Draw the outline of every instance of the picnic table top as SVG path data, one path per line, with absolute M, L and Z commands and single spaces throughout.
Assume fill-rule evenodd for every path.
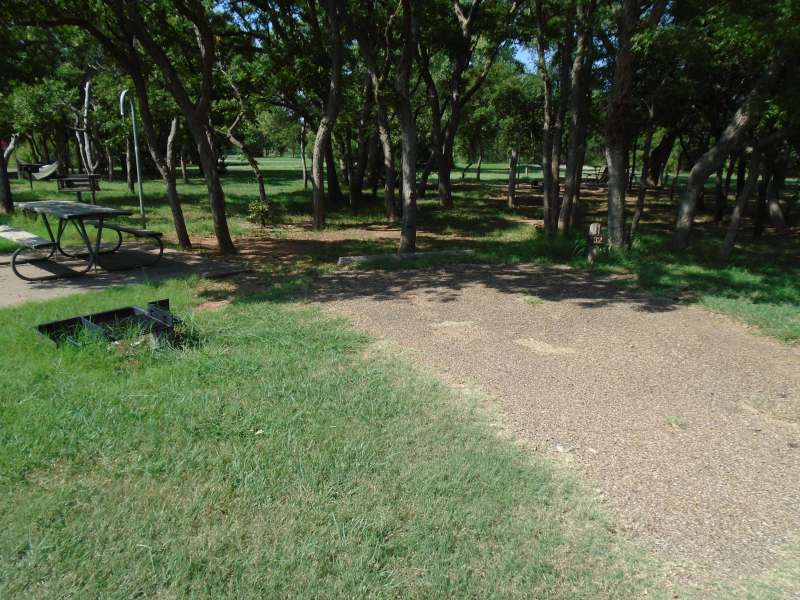
M 98 217 L 128 216 L 132 214 L 131 211 L 96 205 L 78 202 L 58 200 L 45 200 L 39 201 L 16 203 L 15 206 L 24 211 L 53 216 L 62 219 L 80 219 Z

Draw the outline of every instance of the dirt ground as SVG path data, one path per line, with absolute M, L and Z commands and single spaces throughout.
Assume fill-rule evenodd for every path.
M 678 584 L 703 586 L 719 580 L 734 584 L 753 578 L 769 578 L 774 570 L 796 569 L 800 535 L 800 351 L 758 335 L 724 317 L 628 292 L 611 279 L 595 277 L 564 268 L 475 266 L 458 266 L 430 271 L 340 273 L 322 277 L 308 297 L 326 310 L 349 317 L 357 327 L 376 337 L 396 341 L 452 384 L 475 386 L 496 398 L 514 435 L 530 447 L 556 459 L 589 481 L 613 514 L 619 533 L 643 544 L 668 565 L 670 579 Z

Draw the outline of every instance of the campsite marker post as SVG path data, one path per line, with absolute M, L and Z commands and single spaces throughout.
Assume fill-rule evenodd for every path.
M 146 222 L 142 187 L 141 172 L 138 141 L 135 114 L 135 107 L 133 101 L 129 97 L 128 101 L 130 106 L 131 122 L 133 136 L 134 152 L 137 175 L 138 191 L 140 214 L 142 222 L 142 226 L 146 228 Z M 121 92 L 119 100 L 120 106 L 120 113 L 123 118 L 125 117 L 125 110 L 124 103 L 129 89 L 126 89 Z

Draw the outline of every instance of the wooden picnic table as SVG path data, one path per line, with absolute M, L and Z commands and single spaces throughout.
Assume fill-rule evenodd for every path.
M 122 238 L 119 227 L 105 220 L 115 217 L 132 215 L 131 211 L 71 201 L 45 200 L 29 202 L 17 203 L 15 208 L 41 217 L 49 237 L 49 241 L 39 238 L 42 241 L 25 244 L 32 249 L 46 249 L 50 251 L 49 255 L 41 260 L 50 260 L 57 252 L 66 257 L 86 260 L 86 267 L 82 270 L 61 276 L 71 276 L 85 274 L 97 264 L 101 249 L 102 234 L 104 229 L 110 229 L 117 232 L 118 240 L 115 246 L 107 252 L 115 252 L 121 246 Z M 85 254 L 81 252 L 69 252 L 62 245 L 63 236 L 70 223 L 74 226 L 86 250 Z M 94 241 L 86 229 L 88 223 L 97 229 Z M 55 231 L 50 219 L 57 220 Z M 23 279 L 31 279 L 21 275 L 14 269 L 15 273 Z M 15 253 L 15 259 L 21 250 Z M 60 276 L 49 276 L 54 279 Z

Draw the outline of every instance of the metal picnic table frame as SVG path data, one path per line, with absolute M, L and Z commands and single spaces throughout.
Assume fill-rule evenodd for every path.
M 106 218 L 132 215 L 131 211 L 71 201 L 46 200 L 31 202 L 17 203 L 16 208 L 41 217 L 52 244 L 49 254 L 45 257 L 29 261 L 36 262 L 51 259 L 57 252 L 68 258 L 81 258 L 83 253 L 69 253 L 62 245 L 62 238 L 70 222 L 73 224 L 86 248 L 87 264 L 83 270 L 73 271 L 67 275 L 55 275 L 46 278 L 51 279 L 87 274 L 93 267 L 100 265 L 98 261 L 101 254 L 115 252 L 122 244 L 121 231 L 111 228 L 119 237 L 113 249 L 101 251 L 102 235 Z M 97 230 L 94 243 L 86 229 L 86 225 L 89 220 Z M 58 218 L 58 223 L 55 233 L 48 217 Z M 18 274 L 22 279 L 28 279 Z

